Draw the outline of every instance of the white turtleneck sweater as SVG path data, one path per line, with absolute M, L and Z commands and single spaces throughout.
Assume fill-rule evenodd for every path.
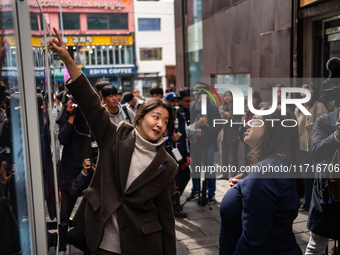
M 143 173 L 146 168 L 150 165 L 156 155 L 159 148 L 163 143 L 163 137 L 160 137 L 156 143 L 152 143 L 142 138 L 139 134 L 135 128 L 134 133 L 136 137 L 135 147 L 132 155 L 127 182 L 125 192 L 133 182 L 139 175 Z M 117 219 L 117 212 L 114 212 L 111 218 L 107 222 L 105 226 L 104 233 L 101 243 L 99 248 L 112 252 L 116 253 L 121 254 L 120 240 L 118 223 Z

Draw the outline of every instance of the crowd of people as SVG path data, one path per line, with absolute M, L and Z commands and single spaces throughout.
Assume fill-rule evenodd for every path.
M 221 224 L 220 239 L 220 255 L 239 254 L 303 254 L 292 231 L 292 225 L 300 210 L 309 210 L 308 226 L 311 235 L 305 254 L 323 254 L 330 239 L 339 240 L 339 219 L 340 202 L 331 194 L 329 177 L 324 173 L 310 173 L 306 167 L 320 163 L 336 165 L 340 160 L 340 109 L 328 114 L 326 107 L 318 99 L 317 90 L 311 82 L 301 86 L 310 92 L 310 100 L 303 105 L 312 115 L 304 115 L 299 108 L 288 107 L 285 116 L 281 114 L 281 85 L 278 85 L 278 107 L 269 116 L 260 116 L 253 113 L 247 108 L 244 116 L 233 114 L 233 94 L 229 91 L 224 93 L 220 109 L 212 101 L 203 99 L 203 90 L 198 85 L 193 89 L 184 89 L 177 93 L 170 89 L 164 93 L 162 88 L 156 86 L 150 90 L 150 98 L 142 97 L 139 90 L 122 94 L 109 81 L 100 81 L 93 88 L 84 74 L 80 72 L 69 54 L 59 33 L 54 29 L 57 36 L 50 41 L 49 49 L 56 53 L 66 66 L 70 75 L 70 80 L 66 82 L 67 89 L 56 96 L 56 101 L 52 98 L 53 112 L 53 124 L 49 121 L 48 113 L 49 97 L 42 91 L 37 91 L 44 187 L 44 194 L 49 216 L 53 220 L 56 216 L 50 129 L 52 124 L 56 133 L 55 150 L 63 152 L 57 156 L 60 206 L 59 244 L 55 234 L 48 233 L 49 246 L 59 245 L 60 254 L 66 253 L 67 243 L 76 246 L 86 254 L 104 255 L 109 254 L 176 254 L 175 217 L 183 218 L 187 217 L 180 198 L 192 177 L 192 189 L 186 201 L 198 199 L 201 206 L 205 196 L 207 205 L 215 202 L 216 178 L 224 178 L 230 180 L 230 188 L 226 193 L 220 205 Z M 12 211 L 5 216 L 9 227 L 17 230 L 6 237 L 7 246 L 0 241 L 0 246 L 9 251 L 19 250 L 18 245 L 17 211 L 14 191 L 16 177 L 13 163 L 10 107 L 16 97 L 0 85 L 1 98 L 0 125 L 0 208 Z M 202 166 L 212 166 L 216 165 L 215 153 L 219 152 L 218 164 L 222 166 L 232 165 L 239 169 L 239 144 L 244 146 L 245 163 L 254 169 L 266 166 L 277 167 L 302 166 L 302 171 L 273 173 L 265 178 L 255 171 L 235 176 L 223 172 L 217 177 L 215 171 L 206 171 L 203 184 L 200 172 L 192 171 Z M 252 104 L 254 109 L 269 110 L 271 105 L 262 101 L 260 94 L 255 90 L 252 95 Z M 280 120 L 289 119 L 296 120 L 298 125 L 289 128 L 268 122 L 264 118 Z M 247 125 L 213 125 L 217 118 Z M 70 217 L 78 198 L 84 195 L 70 227 Z M 202 113 L 202 103 L 206 104 L 206 113 Z M 303 99 L 307 94 L 300 93 Z

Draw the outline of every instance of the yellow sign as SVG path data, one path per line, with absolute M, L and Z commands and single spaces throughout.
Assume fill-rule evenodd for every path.
M 69 46 L 73 46 L 77 45 L 79 46 L 90 45 L 132 45 L 133 43 L 133 37 L 132 35 L 124 36 L 90 36 L 86 35 L 88 36 L 64 36 L 64 40 L 67 45 Z M 44 37 L 40 37 L 32 36 L 32 43 L 33 47 L 43 47 L 44 45 Z M 15 45 L 15 40 L 13 35 L 9 36 L 5 36 L 5 38 L 7 38 L 9 45 Z
M 110 35 L 102 36 L 91 36 L 87 35 L 85 36 L 65 36 L 64 39 L 65 43 L 69 46 L 76 45 L 80 46 L 89 45 L 132 45 L 133 43 L 133 39 L 132 35 L 124 36 L 108 36 Z
M 321 0 L 300 0 L 300 7 L 302 7 L 310 4 Z

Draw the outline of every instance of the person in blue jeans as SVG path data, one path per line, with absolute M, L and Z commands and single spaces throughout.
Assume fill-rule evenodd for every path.
M 201 107 L 202 101 L 202 90 L 196 89 L 194 93 L 197 98 L 190 104 L 190 123 L 193 123 L 189 126 L 190 134 L 190 151 L 192 159 L 192 181 L 193 185 L 191 194 L 187 197 L 187 201 L 199 198 L 200 182 L 200 172 L 206 172 L 205 177 L 207 181 L 208 199 L 208 203 L 213 203 L 216 189 L 216 172 L 209 172 L 209 167 L 214 166 L 214 152 L 217 151 L 217 137 L 223 125 L 216 125 L 214 128 L 213 121 L 215 119 L 221 119 L 220 114 L 216 105 L 208 100 L 206 101 L 206 115 L 202 115 Z

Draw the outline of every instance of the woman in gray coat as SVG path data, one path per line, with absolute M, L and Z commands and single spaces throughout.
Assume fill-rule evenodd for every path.
M 57 53 L 68 69 L 72 81 L 66 86 L 76 100 L 98 144 L 99 152 L 97 167 L 89 188 L 83 191 L 84 197 L 74 218 L 74 222 L 84 229 L 88 247 L 95 255 L 108 254 L 125 254 L 129 255 L 144 254 L 153 255 L 170 254 L 176 254 L 175 224 L 171 198 L 175 190 L 175 178 L 178 167 L 177 163 L 166 152 L 163 146 L 163 136 L 173 121 L 173 111 L 170 105 L 159 99 L 151 99 L 141 105 L 135 118 L 134 126 L 122 121 L 118 126 L 110 121 L 109 114 L 100 104 L 100 99 L 84 75 L 80 73 L 68 52 L 65 44 L 54 27 L 57 38 L 50 41 L 50 50 Z

